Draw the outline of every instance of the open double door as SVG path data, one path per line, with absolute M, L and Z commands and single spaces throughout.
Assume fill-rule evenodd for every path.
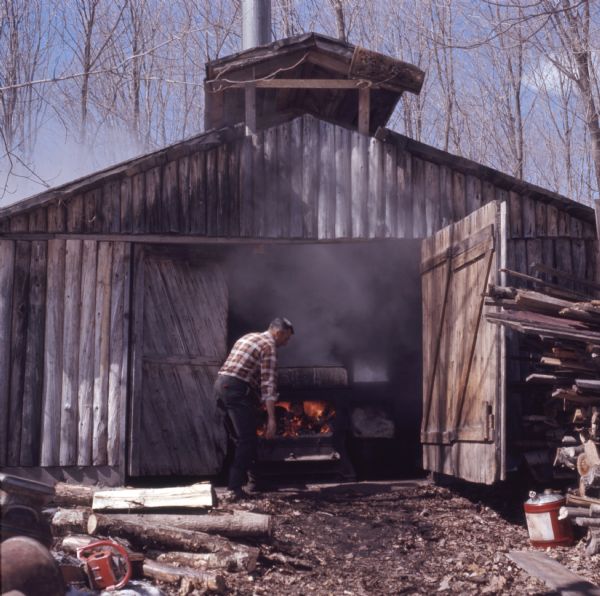
M 423 310 L 423 414 L 421 430 L 421 440 L 423 451 L 423 467 L 427 470 L 489 485 L 505 478 L 505 341 L 503 328 L 486 321 L 484 314 L 491 306 L 485 305 L 485 293 L 489 283 L 499 283 L 506 251 L 505 203 L 490 202 L 464 219 L 441 230 L 422 242 L 421 263 Z

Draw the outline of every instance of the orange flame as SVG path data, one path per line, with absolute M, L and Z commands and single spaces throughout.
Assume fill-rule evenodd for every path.
M 304 401 L 292 402 L 280 401 L 276 405 L 277 435 L 285 437 L 297 437 L 301 435 L 306 436 L 331 433 L 332 428 L 329 422 L 335 415 L 335 411 L 331 405 L 323 401 Z M 257 429 L 257 436 L 264 437 L 266 433 L 266 422 Z

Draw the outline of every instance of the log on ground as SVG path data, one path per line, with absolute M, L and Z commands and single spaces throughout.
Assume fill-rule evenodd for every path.
M 259 554 L 259 549 L 254 547 L 249 547 L 242 550 L 235 550 L 231 552 L 203 553 L 194 553 L 173 551 L 162 553 L 155 551 L 147 552 L 150 557 L 162 563 L 172 563 L 195 569 L 206 570 L 216 570 L 220 569 L 230 572 L 252 572 L 256 567 Z
M 182 589 L 180 593 L 188 593 L 190 588 L 219 592 L 223 592 L 226 587 L 225 581 L 223 575 L 213 571 L 203 571 L 186 567 L 177 567 L 154 561 L 150 559 L 145 559 L 143 566 L 143 573 L 145 577 L 168 583 L 173 583 L 182 582 Z
M 124 510 L 131 511 L 153 509 L 181 507 L 185 508 L 214 507 L 214 493 L 212 487 L 209 483 L 199 483 L 189 486 L 173 487 L 154 489 L 119 489 L 95 492 L 92 507 L 94 511 L 111 510 Z
M 59 482 L 54 487 L 55 494 L 52 500 L 56 505 L 63 506 L 76 506 L 91 507 L 95 490 L 93 487 L 80 485 L 75 485 Z
M 190 530 L 204 532 L 234 538 L 271 538 L 273 529 L 272 516 L 244 511 L 236 511 L 230 514 L 220 514 L 216 515 L 198 514 L 187 515 L 175 514 L 109 514 L 112 519 L 140 523 L 150 523 L 170 526 Z
M 120 520 L 110 516 L 99 514 L 92 514 L 88 521 L 88 533 L 94 535 L 107 535 L 125 537 L 135 545 L 145 546 L 155 546 L 159 548 L 174 549 L 195 552 L 214 552 L 234 550 L 231 543 L 225 538 L 211 535 L 201 532 L 177 528 L 165 525 Z

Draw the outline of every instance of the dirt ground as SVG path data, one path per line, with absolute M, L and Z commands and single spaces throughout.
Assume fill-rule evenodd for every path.
M 506 556 L 510 550 L 531 550 L 522 510 L 523 497 L 507 487 L 485 489 L 472 486 L 445 488 L 424 481 L 370 482 L 333 486 L 313 486 L 305 490 L 281 490 L 264 494 L 250 501 L 223 506 L 275 515 L 275 533 L 272 545 L 262 545 L 258 568 L 251 574 L 232 574 L 227 577 L 230 594 L 251 595 L 309 595 L 467 594 L 546 595 L 554 594 L 545 584 L 517 568 Z M 583 540 L 574 546 L 546 549 L 547 554 L 559 561 L 570 570 L 600 585 L 600 556 L 585 556 Z

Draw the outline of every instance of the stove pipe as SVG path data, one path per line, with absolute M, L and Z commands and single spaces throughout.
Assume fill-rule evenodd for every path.
M 271 0 L 242 0 L 242 49 L 245 50 L 261 45 L 268 44 L 271 40 Z

